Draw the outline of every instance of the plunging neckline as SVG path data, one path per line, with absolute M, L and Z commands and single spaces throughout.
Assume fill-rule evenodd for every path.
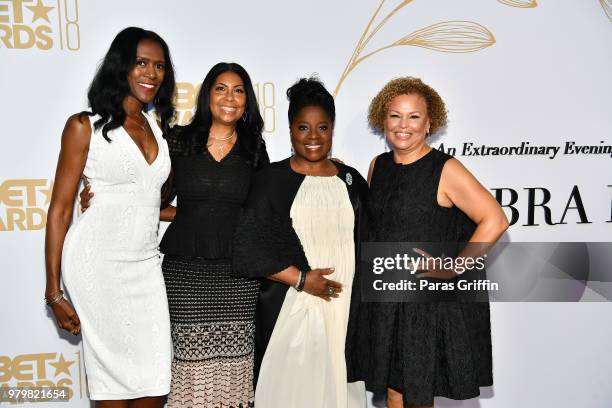
M 238 142 L 238 140 L 235 141 L 235 142 L 227 153 L 219 160 L 216 159 L 213 154 L 208 148 L 209 147 L 205 145 L 205 150 L 212 160 L 216 163 L 222 163 L 233 151 Z
M 131 144 L 136 150 L 137 155 L 141 157 L 142 161 L 150 168 L 157 162 L 161 152 L 161 148 L 160 144 L 147 115 L 145 113 L 144 116 L 145 118 L 157 145 L 158 151 L 156 156 L 151 163 L 148 162 L 145 155 L 132 137 L 123 125 L 121 127 L 130 140 Z

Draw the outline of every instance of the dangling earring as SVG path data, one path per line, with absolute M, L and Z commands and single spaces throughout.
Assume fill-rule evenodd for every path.
M 245 111 L 242 116 L 242 119 L 245 123 L 247 120 L 247 115 L 246 111 Z
M 291 156 L 294 156 L 295 155 L 295 151 L 293 145 L 291 145 Z

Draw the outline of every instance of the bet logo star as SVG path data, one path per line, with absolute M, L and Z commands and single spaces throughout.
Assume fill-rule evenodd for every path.
M 60 353 L 60 355 L 59 359 L 55 362 L 50 362 L 49 364 L 55 368 L 55 377 L 59 376 L 61 373 L 65 373 L 70 376 L 70 372 L 69 370 L 71 365 L 74 364 L 74 361 L 69 361 L 65 360 L 63 354 Z
M 42 0 L 38 0 L 36 6 L 25 6 L 33 12 L 32 22 L 35 22 L 39 19 L 43 19 L 50 23 L 51 23 L 50 18 L 49 20 L 48 13 L 55 8 L 46 6 L 42 2 Z

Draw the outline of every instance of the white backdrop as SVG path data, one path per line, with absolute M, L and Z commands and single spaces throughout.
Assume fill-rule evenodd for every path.
M 88 406 L 79 340 L 59 333 L 42 303 L 44 288 L 44 225 L 63 125 L 68 115 L 86 108 L 86 91 L 98 64 L 116 33 L 128 25 L 140 26 L 158 32 L 169 44 L 177 71 L 179 120 L 186 121 L 195 98 L 194 90 L 211 66 L 218 61 L 239 61 L 252 75 L 266 122 L 266 139 L 272 159 L 280 160 L 290 153 L 284 91 L 299 77 L 316 73 L 333 92 L 338 84 L 334 155 L 365 173 L 372 157 L 385 149 L 385 144 L 368 130 L 366 119 L 368 102 L 390 78 L 408 75 L 420 77 L 440 92 L 449 107 L 450 126 L 433 139 L 435 147 L 456 148 L 456 155 L 493 193 L 500 192 L 502 203 L 509 203 L 514 190 L 518 219 L 503 239 L 510 241 L 610 241 L 612 227 L 611 128 L 612 63 L 612 2 L 605 0 L 386 0 L 366 32 L 380 1 L 236 1 L 232 2 L 166 1 L 0 0 L 0 103 L 2 140 L 0 178 L 0 285 L 1 290 L 0 387 L 32 383 L 68 385 L 74 391 L 69 407 Z M 493 303 L 492 310 L 495 385 L 478 400 L 455 402 L 439 399 L 437 405 L 447 407 L 612 407 L 612 392 L 608 383 L 612 373 L 610 303 L 594 303 Z M 554 158 L 544 155 L 470 156 L 462 153 L 464 143 L 488 147 L 519 146 L 523 141 L 533 146 L 560 147 Z M 607 146 L 607 153 L 574 153 L 576 146 Z M 546 223 L 544 207 L 534 206 L 547 197 L 553 226 Z M 533 220 L 529 221 L 529 195 L 533 194 Z

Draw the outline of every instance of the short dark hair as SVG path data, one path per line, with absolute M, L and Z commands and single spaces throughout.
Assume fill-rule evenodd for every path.
M 188 145 L 187 154 L 198 154 L 202 152 L 208 141 L 209 133 L 212 122 L 212 114 L 210 110 L 210 92 L 218 76 L 226 72 L 232 72 L 238 75 L 243 82 L 246 95 L 246 103 L 244 120 L 240 119 L 235 126 L 238 137 L 239 152 L 254 168 L 259 168 L 268 164 L 269 162 L 262 134 L 264 123 L 260 113 L 257 100 L 250 77 L 246 70 L 239 64 L 231 62 L 220 62 L 213 66 L 203 80 L 199 93 L 197 107 L 191 123 L 185 127 L 185 135 Z
M 320 107 L 328 116 L 333 124 L 335 121 L 335 105 L 333 96 L 327 90 L 318 78 L 313 76 L 309 78 L 301 78 L 288 89 L 286 94 L 289 101 L 288 118 L 290 126 L 301 110 L 306 107 L 313 106 Z
M 172 99 L 175 88 L 175 74 L 168 46 L 164 40 L 155 32 L 136 27 L 128 27 L 117 34 L 101 63 L 90 86 L 87 97 L 92 112 L 87 114 L 97 114 L 101 118 L 94 123 L 95 130 L 102 128 L 103 137 L 109 142 L 108 132 L 123 125 L 127 114 L 123 109 L 123 101 L 130 91 L 127 78 L 136 61 L 137 48 L 140 41 L 146 39 L 152 40 L 160 45 L 163 51 L 165 60 L 165 72 L 164 79 L 157 93 L 153 104 L 159 117 L 163 130 L 167 131 L 174 114 Z

